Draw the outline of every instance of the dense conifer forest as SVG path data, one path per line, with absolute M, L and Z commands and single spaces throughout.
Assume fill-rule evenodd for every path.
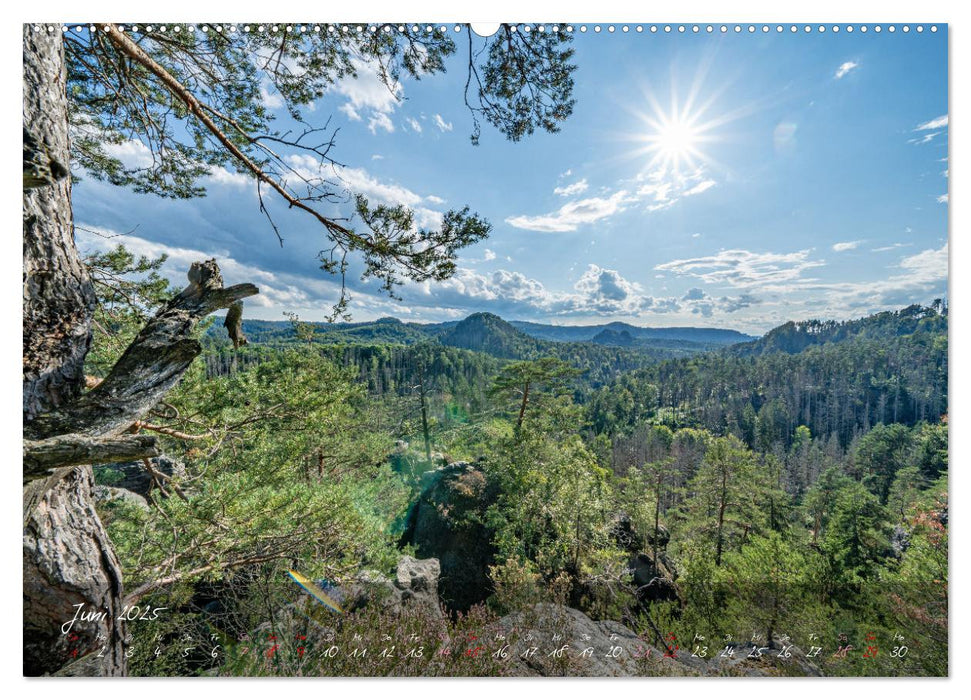
M 941 673 L 946 667 L 947 576 L 947 308 L 938 301 L 842 323 L 789 323 L 756 340 L 675 358 L 588 342 L 538 340 L 485 313 L 429 331 L 389 319 L 349 326 L 248 322 L 249 343 L 236 349 L 220 324 L 201 331 L 207 348 L 163 405 L 165 453 L 180 469 L 152 480 L 144 504 L 112 497 L 99 504 L 129 583 L 146 600 L 174 601 L 173 629 L 191 620 L 233 640 L 265 623 L 264 617 L 293 597 L 281 578 L 290 567 L 338 587 L 356 580 L 362 570 L 390 573 L 403 553 L 442 560 L 441 592 L 446 611 L 480 625 L 541 601 L 565 604 L 594 618 L 618 620 L 656 644 L 655 633 L 715 639 L 758 633 L 770 640 L 897 634 L 909 640 L 910 661 L 814 660 L 826 674 Z M 124 298 L 104 285 L 89 372 L 96 373 L 137 329 L 141 312 L 129 299 L 156 304 L 172 293 L 153 271 L 160 261 L 140 260 L 121 248 L 86 262 L 127 281 Z M 171 658 L 168 673 L 220 672 L 211 661 Z M 98 482 L 109 488 L 130 477 L 108 464 L 96 470 Z M 440 516 L 431 525 L 420 504 L 433 502 Z M 261 672 L 239 657 L 231 672 Z M 476 546 L 461 548 L 462 533 L 475 533 Z

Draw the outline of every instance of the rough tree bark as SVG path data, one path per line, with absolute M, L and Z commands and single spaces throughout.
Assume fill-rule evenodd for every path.
M 29 25 L 24 26 L 24 49 L 23 112 L 25 141 L 33 140 L 33 161 L 40 171 L 30 181 L 36 186 L 28 188 L 26 162 L 23 204 L 24 232 L 23 247 L 23 409 L 26 420 L 78 396 L 84 384 L 83 361 L 90 344 L 90 323 L 95 303 L 94 289 L 74 245 L 71 205 L 71 184 L 68 176 L 69 150 L 63 45 L 60 32 L 36 31 Z
M 69 148 L 63 47 L 61 33 L 24 25 L 23 115 L 25 132 L 34 150 L 31 161 L 46 161 L 57 166 L 34 168 L 43 174 L 28 179 L 26 159 L 23 202 L 23 407 L 25 427 L 39 414 L 55 408 L 79 396 L 84 383 L 83 362 L 91 340 L 90 324 L 95 301 L 93 287 L 74 244 L 68 168 Z M 113 676 L 124 672 L 122 640 L 125 630 L 102 620 L 76 625 L 70 634 L 61 634 L 61 624 L 73 618 L 79 604 L 86 611 L 106 613 L 107 621 L 118 617 L 122 590 L 120 568 L 100 519 L 91 504 L 92 472 L 88 465 L 58 471 L 46 479 L 35 480 L 24 486 L 23 539 L 24 675 L 55 673 L 93 649 L 105 646 L 105 654 L 94 673 Z
M 216 261 L 192 264 L 187 288 L 154 316 L 96 389 L 84 394 L 83 362 L 90 344 L 90 322 L 95 299 L 90 281 L 74 243 L 68 170 L 69 156 L 63 46 L 60 31 L 24 25 L 24 322 L 24 457 L 23 526 L 24 675 L 124 675 L 126 668 L 124 653 L 123 590 L 120 565 L 90 497 L 93 480 L 91 466 L 73 466 L 86 459 L 153 455 L 159 448 L 153 437 L 124 435 L 181 377 L 202 347 L 191 335 L 198 321 L 215 310 L 231 306 L 259 291 L 251 284 L 225 288 Z M 85 615 L 66 632 L 64 626 L 80 613 Z

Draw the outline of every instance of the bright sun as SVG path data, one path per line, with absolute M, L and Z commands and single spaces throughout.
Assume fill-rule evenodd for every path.
M 653 133 L 647 134 L 648 150 L 654 153 L 653 163 L 677 170 L 684 164 L 690 164 L 703 158 L 699 146 L 703 138 L 704 129 L 696 124 L 696 120 L 685 114 L 678 114 L 677 109 L 668 115 L 660 114 L 654 119 L 648 120 Z

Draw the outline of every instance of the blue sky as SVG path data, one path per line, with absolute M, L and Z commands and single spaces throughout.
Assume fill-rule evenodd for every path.
M 944 26 L 936 33 L 766 33 L 576 34 L 575 111 L 557 135 L 542 133 L 512 144 L 484 124 L 480 146 L 469 144 L 472 122 L 461 97 L 466 75 L 458 58 L 446 75 L 402 82 L 397 98 L 363 65 L 358 79 L 334 87 L 307 117 L 341 127 L 334 156 L 347 166 L 337 173 L 350 191 L 415 208 L 419 221 L 433 225 L 444 210 L 466 204 L 493 223 L 490 239 L 463 251 L 453 280 L 404 286 L 398 302 L 350 276 L 354 320 L 393 315 L 408 320 L 446 320 L 485 310 L 510 318 L 561 323 L 589 323 L 618 319 L 650 326 L 698 325 L 762 332 L 791 318 L 849 318 L 943 296 L 947 285 L 947 35 Z M 289 310 L 308 320 L 322 319 L 336 299 L 335 282 L 317 267 L 316 252 L 327 246 L 311 218 L 268 201 L 286 241 L 282 247 L 259 212 L 253 182 L 220 170 L 207 181 L 208 198 L 177 202 L 140 195 L 86 178 L 74 190 L 75 217 L 78 227 L 130 235 L 109 239 L 78 230 L 81 250 L 102 249 L 120 242 L 139 252 L 171 255 L 165 271 L 181 285 L 188 263 L 203 256 L 217 256 L 228 282 L 254 281 L 264 293 L 247 304 L 246 316 L 281 321 Z M 137 142 L 121 146 L 121 155 L 134 162 L 142 155 Z

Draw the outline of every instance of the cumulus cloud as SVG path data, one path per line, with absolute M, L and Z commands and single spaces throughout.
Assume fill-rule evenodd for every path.
M 757 253 L 745 250 L 725 250 L 714 255 L 677 260 L 657 265 L 656 270 L 673 272 L 680 275 L 696 277 L 709 284 L 726 284 L 733 287 L 763 287 L 769 285 L 774 285 L 799 279 L 805 270 L 822 265 L 822 261 L 813 261 L 809 259 L 809 249 L 790 253 Z
M 375 112 L 369 120 L 368 127 L 372 134 L 376 134 L 379 129 L 383 130 L 389 133 L 393 133 L 395 129 L 394 125 L 387 113 L 379 112 Z
M 295 280 L 287 280 L 272 272 L 239 262 L 223 250 L 211 250 L 205 251 L 184 247 L 171 246 L 130 235 L 120 235 L 115 232 L 84 224 L 76 233 L 79 246 L 84 251 L 104 251 L 112 249 L 121 243 L 134 254 L 155 258 L 165 254 L 168 258 L 159 272 L 179 288 L 187 284 L 186 273 L 193 262 L 215 257 L 227 285 L 242 282 L 252 282 L 260 288 L 260 294 L 247 299 L 244 303 L 249 306 L 290 308 L 308 304 L 311 299 L 303 284 Z M 333 286 L 331 291 L 336 293 L 337 287 Z
M 338 110 L 346 115 L 350 120 L 355 121 L 361 121 L 362 117 L 359 113 L 350 102 L 348 102 L 338 107 Z
M 594 310 L 601 313 L 636 312 L 642 308 L 643 289 L 639 284 L 628 281 L 615 270 L 606 269 L 591 263 L 573 287 L 578 294 L 575 298 L 577 306 L 585 310 Z
M 149 168 L 154 165 L 155 160 L 149 147 L 137 139 L 131 139 L 118 143 L 106 142 L 102 146 L 108 155 L 117 159 L 128 169 L 138 169 Z M 240 187 L 253 184 L 254 180 L 251 176 L 228 170 L 222 166 L 213 166 L 205 179 L 210 183 Z
M 422 128 L 420 123 L 416 119 L 408 117 L 406 121 L 413 131 L 417 133 L 422 133 Z
M 261 99 L 265 107 L 272 109 L 277 109 L 284 106 L 284 101 L 282 97 L 272 86 L 269 81 L 264 81 L 260 86 L 260 93 Z
M 834 75 L 834 79 L 840 79 L 847 75 L 851 71 L 858 67 L 858 63 L 851 61 L 846 61 L 840 65 Z
M 554 189 L 554 194 L 565 197 L 569 197 L 581 194 L 588 189 L 588 184 L 585 178 L 571 184 L 563 186 L 559 186 Z
M 507 218 L 506 223 L 517 228 L 542 232 L 562 232 L 575 231 L 580 225 L 593 223 L 623 210 L 625 203 L 630 200 L 627 190 L 621 190 L 608 197 L 594 197 L 566 203 L 554 212 L 536 216 L 516 216 Z
M 857 240 L 857 241 L 840 242 L 836 243 L 832 246 L 832 249 L 837 252 L 842 252 L 855 249 L 864 241 Z
M 378 64 L 355 58 L 351 60 L 357 77 L 348 77 L 336 83 L 330 90 L 344 96 L 348 101 L 338 108 L 351 119 L 359 122 L 365 112 L 369 113 L 370 123 L 374 125 L 373 132 L 378 128 L 384 128 L 389 131 L 393 131 L 393 124 L 389 130 L 385 125 L 390 123 L 389 115 L 393 112 L 404 95 L 402 85 L 396 84 L 389 88 L 381 79 Z
M 943 204 L 947 204 L 949 201 L 949 194 L 945 193 L 945 194 L 938 196 L 936 199 L 937 202 Z
M 605 317 L 642 318 L 649 315 L 679 313 L 700 315 L 708 319 L 716 313 L 731 313 L 762 302 L 751 294 L 745 293 L 735 297 L 723 296 L 716 298 L 699 288 L 690 289 L 684 296 L 655 297 L 647 294 L 640 284 L 626 278 L 618 271 L 590 263 L 569 291 L 553 291 L 539 281 L 517 271 L 501 270 L 486 274 L 467 268 L 459 268 L 452 278 L 434 286 L 425 284 L 423 288 L 428 303 L 436 303 L 443 307 L 488 308 L 502 315 L 523 314 L 559 317 Z
M 125 168 L 131 169 L 151 167 L 154 161 L 151 150 L 143 143 L 135 139 L 131 139 L 118 143 L 106 142 L 101 145 L 107 155 L 121 161 Z
M 906 271 L 902 278 L 912 285 L 919 285 L 946 279 L 948 268 L 948 247 L 947 243 L 938 249 L 929 249 L 905 258 L 899 263 L 899 267 Z
M 733 313 L 739 310 L 747 308 L 753 305 L 761 303 L 761 301 L 749 293 L 744 293 L 739 296 L 734 298 L 725 296 L 719 299 L 720 307 L 725 313 Z

